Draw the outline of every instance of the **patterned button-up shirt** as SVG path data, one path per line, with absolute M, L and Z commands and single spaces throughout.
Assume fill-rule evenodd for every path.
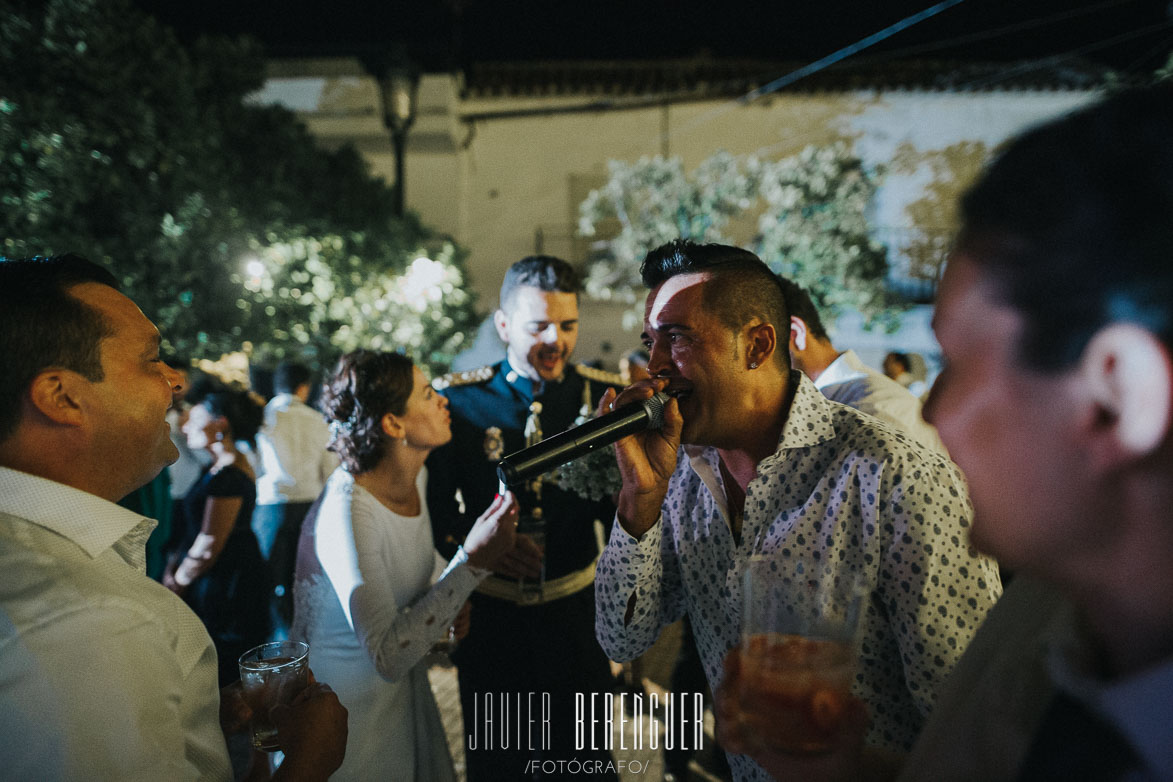
M 973 514 L 962 476 L 950 461 L 874 418 L 825 399 L 804 375 L 790 375 L 798 385 L 777 450 L 761 462 L 746 490 L 741 540 L 731 534 L 716 449 L 684 447 L 670 484 L 659 521 L 638 541 L 616 523 L 596 574 L 598 640 L 614 660 L 631 660 L 651 646 L 662 628 L 689 613 L 710 686 L 720 685 L 724 655 L 739 642 L 742 573 L 751 554 L 775 556 L 781 569 L 800 557 L 819 556 L 862 574 L 871 592 L 862 622 L 859 671 L 852 690 L 868 704 L 871 720 L 867 741 L 874 745 L 904 750 L 913 743 L 940 686 L 1002 590 L 996 563 L 969 549 L 966 534 Z M 763 770 L 743 755 L 731 758 L 737 779 L 770 779 Z M 636 597 L 629 622 L 623 620 L 633 592 Z

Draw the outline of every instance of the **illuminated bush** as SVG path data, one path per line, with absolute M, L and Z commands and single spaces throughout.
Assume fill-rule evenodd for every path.
M 246 40 L 203 40 L 189 47 L 127 0 L 47 0 L 6 6 L 0 17 L 0 254 L 11 257 L 76 252 L 108 266 L 163 333 L 166 347 L 189 357 L 215 359 L 248 343 L 261 361 L 292 355 L 314 364 L 330 361 L 340 350 L 360 344 L 386 348 L 405 346 L 425 363 L 441 369 L 475 323 L 471 298 L 462 291 L 464 251 L 421 224 L 415 216 L 392 218 L 392 192 L 352 148 L 321 150 L 290 111 L 247 104 L 243 99 L 262 85 L 264 64 L 259 46 Z M 263 282 L 262 287 L 251 286 L 250 259 Z

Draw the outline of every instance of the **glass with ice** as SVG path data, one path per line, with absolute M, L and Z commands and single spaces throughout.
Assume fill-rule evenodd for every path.
M 776 751 L 803 754 L 827 752 L 846 709 L 858 657 L 857 640 L 864 591 L 856 574 L 823 566 L 818 560 L 759 555 L 750 558 L 743 580 L 742 637 L 739 652 L 738 708 L 743 732 L 753 744 Z
M 269 718 L 270 710 L 277 705 L 288 705 L 309 683 L 308 644 L 300 641 L 280 641 L 258 645 L 240 657 L 238 661 L 244 696 L 252 711 L 250 726 L 253 747 L 270 752 L 279 750 L 276 727 Z

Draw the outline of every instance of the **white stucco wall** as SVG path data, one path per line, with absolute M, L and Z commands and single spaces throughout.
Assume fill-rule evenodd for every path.
M 990 151 L 1019 130 L 1069 110 L 1095 97 L 1087 92 L 985 92 L 957 93 L 898 91 L 775 95 L 747 106 L 725 100 L 687 102 L 668 106 L 472 119 L 479 115 L 512 111 L 531 111 L 590 101 L 582 97 L 461 99 L 458 75 L 430 74 L 420 84 L 420 114 L 409 138 L 405 171 L 407 207 L 470 249 L 469 280 L 485 313 L 495 307 L 501 275 L 512 262 L 535 251 L 536 232 L 542 230 L 545 252 L 569 256 L 579 201 L 592 183 L 604 180 L 607 161 L 665 153 L 681 157 L 688 170 L 719 149 L 776 158 L 792 154 L 809 144 L 848 138 L 867 163 L 890 165 L 875 206 L 876 224 L 890 226 L 912 225 L 908 206 L 924 197 L 926 185 L 941 178 L 970 176 L 950 158 L 950 146 L 971 141 Z M 278 67 L 255 101 L 281 103 L 298 112 L 312 132 L 328 146 L 354 142 L 379 176 L 393 180 L 394 164 L 389 138 L 381 123 L 374 81 L 348 60 Z M 907 316 L 903 330 L 893 335 L 862 333 L 855 318 L 844 318 L 834 329 L 837 347 L 856 347 L 867 362 L 877 364 L 888 349 L 926 353 L 931 365 L 936 346 L 927 327 L 931 308 L 923 307 Z M 583 302 L 579 359 L 601 358 L 610 365 L 637 343 L 637 335 L 620 330 L 619 307 Z M 470 362 L 491 359 L 498 349 L 488 337 Z M 948 193 L 961 190 L 966 182 L 956 180 L 943 189 Z

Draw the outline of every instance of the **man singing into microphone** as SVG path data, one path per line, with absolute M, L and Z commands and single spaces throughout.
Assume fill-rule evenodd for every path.
M 586 729 L 582 751 L 575 748 L 574 696 L 611 691 L 610 665 L 594 636 L 594 569 L 599 551 L 595 520 L 611 521 L 614 504 L 587 501 L 541 476 L 512 488 L 522 508 L 517 547 L 507 563 L 474 593 L 471 630 L 456 653 L 466 733 L 468 780 L 476 782 L 585 775 L 583 769 L 605 772 L 596 778 L 617 778 L 603 737 Z M 565 430 L 591 414 L 606 388 L 621 385 L 620 377 L 568 362 L 578 337 L 578 277 L 566 261 L 536 255 L 513 263 L 504 277 L 494 323 L 507 348 L 507 358 L 495 365 L 447 376 L 437 382 L 450 401 L 453 440 L 430 456 L 428 501 L 438 549 L 447 557 L 464 537 L 475 517 L 464 512 L 491 502 L 498 488 L 496 465 L 501 458 Z M 547 693 L 550 714 L 540 713 Z
M 666 390 L 663 429 L 634 434 L 616 445 L 623 482 L 615 524 L 596 573 L 597 637 L 612 660 L 628 660 L 648 649 L 664 626 L 688 614 L 711 688 L 721 684 L 723 658 L 739 641 L 741 578 L 750 556 L 761 553 L 777 564 L 779 578 L 796 578 L 795 561 L 814 559 L 861 575 L 867 593 L 854 691 L 870 711 L 867 743 L 892 750 L 910 747 L 933 704 L 937 690 L 1002 590 L 996 564 L 967 549 L 965 529 L 973 515 L 963 480 L 952 463 L 875 418 L 824 398 L 804 375 L 791 369 L 787 348 L 790 320 L 781 290 L 769 268 L 754 255 L 738 248 L 677 241 L 650 252 L 640 271 L 648 288 L 643 340 L 650 353 L 650 380 L 637 382 L 617 397 L 608 391 L 600 407 L 618 407 Z M 729 757 L 736 780 L 767 780 L 769 775 L 749 757 Z

